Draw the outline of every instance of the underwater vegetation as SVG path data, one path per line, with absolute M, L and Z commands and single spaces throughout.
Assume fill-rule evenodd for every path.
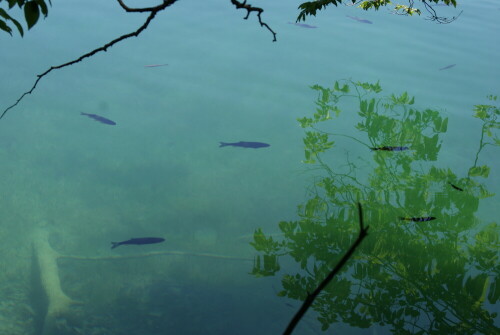
M 358 328 L 383 327 L 394 334 L 500 334 L 500 328 L 494 323 L 499 314 L 492 308 L 500 297 L 499 226 L 497 222 L 482 222 L 477 215 L 481 200 L 492 196 L 483 181 L 489 176 L 490 166 L 479 164 L 482 150 L 487 146 L 500 146 L 498 134 L 500 109 L 495 104 L 496 96 L 488 96 L 490 104 L 474 105 L 474 117 L 482 121 L 482 127 L 478 131 L 479 146 L 475 154 L 464 151 L 463 160 L 470 154 L 470 168 L 455 173 L 457 166 L 449 167 L 438 159 L 443 143 L 442 135 L 448 131 L 448 119 L 438 110 L 416 108 L 414 97 L 405 92 L 399 95 L 381 96 L 382 88 L 379 83 L 366 83 L 344 80 L 335 82 L 332 89 L 316 85 L 310 87 L 318 93 L 314 115 L 297 119 L 304 130 L 304 163 L 312 167 L 309 172 L 314 175 L 306 201 L 297 207 L 298 220 L 279 222 L 280 235 L 266 234 L 260 228 L 255 231 L 252 245 L 257 252 L 251 273 L 257 277 L 280 275 L 282 286 L 277 295 L 304 302 L 330 273 L 357 239 L 359 231 L 357 202 L 362 203 L 365 223 L 370 226 L 370 232 L 344 266 L 318 295 L 312 306 L 324 331 L 339 321 Z M 357 110 L 357 118 L 350 130 L 342 124 L 342 134 L 333 131 L 344 110 Z M 301 269 L 282 269 L 279 261 L 283 258 L 292 259 Z M 372 150 L 389 147 L 412 149 L 408 150 Z M 338 161 L 343 152 L 346 159 Z M 366 148 L 372 149 L 370 154 L 366 155 Z

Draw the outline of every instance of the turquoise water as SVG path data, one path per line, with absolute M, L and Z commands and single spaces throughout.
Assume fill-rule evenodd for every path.
M 461 4 L 462 16 L 450 25 L 439 25 L 423 19 L 392 15 L 385 10 L 367 13 L 350 7 L 331 8 L 306 21 L 319 28 L 307 29 L 286 23 L 295 19 L 299 2 L 254 3 L 265 8 L 263 18 L 278 34 L 275 44 L 269 31 L 260 28 L 253 14 L 248 20 L 228 2 L 180 2 L 159 15 L 145 32 L 81 63 L 49 74 L 39 82 L 37 89 L 0 121 L 1 193 L 0 213 L 1 269 L 0 334 L 41 334 L 40 308 L 33 288 L 40 279 L 31 272 L 33 235 L 40 227 L 49 232 L 49 244 L 61 254 L 94 257 L 122 255 L 124 259 L 92 260 L 59 259 L 59 273 L 62 289 L 68 296 L 84 303 L 75 307 L 72 316 L 59 325 L 61 333 L 108 334 L 227 334 L 280 334 L 300 304 L 296 299 L 277 297 L 285 274 L 301 273 L 295 261 L 284 255 L 280 261 L 282 273 L 260 279 L 250 275 L 254 256 L 260 254 L 248 244 L 255 229 L 260 228 L 267 234 L 280 234 L 279 221 L 298 220 L 297 206 L 310 198 L 311 183 L 322 174 L 304 163 L 304 132 L 295 119 L 313 114 L 318 93 L 308 87 L 315 84 L 332 88 L 335 80 L 346 79 L 373 83 L 380 80 L 384 95 L 410 93 L 420 109 L 433 108 L 449 119 L 447 130 L 440 134 L 441 146 L 437 160 L 422 163 L 426 167 L 452 168 L 455 175 L 465 177 L 478 149 L 482 122 L 472 116 L 474 105 L 491 103 L 485 96 L 499 93 L 500 5 L 492 0 Z M 1 35 L 2 109 L 10 105 L 48 67 L 69 61 L 119 35 L 135 30 L 146 16 L 139 14 L 124 14 L 116 3 L 68 1 L 54 4 L 47 19 L 37 24 L 24 38 Z M 335 138 L 338 149 L 324 160 L 332 166 L 346 166 L 348 157 L 359 166 L 358 177 L 364 181 L 375 165 L 372 153 L 344 138 Z M 498 147 L 486 145 L 477 164 L 490 166 L 489 176 L 481 181 L 491 194 L 500 192 Z M 357 105 L 347 101 L 335 126 L 324 130 L 359 137 L 355 128 Z M 359 327 L 340 322 L 333 323 L 326 333 L 390 334 L 390 323 Z M 497 220 L 497 195 L 482 199 L 473 215 L 483 226 Z M 163 236 L 166 243 L 145 246 L 124 246 L 110 251 L 110 242 L 143 236 Z M 322 334 L 317 310 L 306 315 L 296 334 Z M 219 148 L 219 142 L 256 141 L 270 143 L 272 147 L 259 149 Z M 118 123 L 110 127 L 80 115 L 80 111 L 99 114 Z M 368 204 L 366 210 L 374 237 L 382 230 Z M 172 250 L 182 252 L 136 259 L 129 256 Z M 498 253 L 490 275 L 492 283 L 498 274 Z M 498 311 L 498 304 L 482 301 L 486 311 Z M 373 24 L 358 23 L 345 15 L 371 20 Z M 457 15 L 459 11 L 440 7 L 443 14 Z M 148 68 L 144 65 L 165 63 L 169 66 Z M 408 208 L 396 215 L 413 214 Z M 207 257 L 206 253 L 229 258 Z M 453 68 L 438 70 L 454 63 Z

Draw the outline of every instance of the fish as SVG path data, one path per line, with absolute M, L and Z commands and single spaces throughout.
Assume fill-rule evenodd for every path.
M 150 65 L 144 65 L 144 67 L 148 68 L 159 67 L 166 66 L 169 64 L 152 64 Z
M 449 69 L 457 65 L 455 64 L 451 64 L 449 65 L 439 69 L 440 70 L 444 70 Z
M 345 15 L 348 17 L 359 22 L 369 24 L 373 24 L 373 22 L 365 19 L 361 19 L 357 17 L 353 17 L 348 15 Z
M 249 142 L 242 141 L 233 143 L 220 142 L 220 147 L 231 146 L 249 148 L 255 148 L 253 149 L 260 148 L 268 147 L 271 145 L 270 144 L 259 142 Z
M 436 217 L 429 216 L 431 217 L 400 217 L 400 220 L 408 221 L 419 222 L 431 221 L 436 219 Z
M 81 112 L 81 115 L 84 115 L 95 120 L 104 124 L 111 125 L 115 125 L 117 124 L 113 121 L 104 117 L 100 116 L 96 114 L 93 114 Z
M 120 242 L 111 242 L 112 246 L 111 245 L 111 249 L 113 249 L 121 245 L 135 245 L 152 244 L 164 242 L 165 240 L 164 238 L 152 237 L 144 237 L 140 238 L 132 238 L 128 240 Z
M 370 148 L 371 150 L 378 151 L 401 151 L 408 150 L 409 148 L 405 146 L 384 146 L 382 147 L 374 147 Z
M 292 22 L 288 22 L 288 24 L 292 24 L 300 27 L 313 29 L 316 28 L 318 27 L 316 26 L 311 25 L 295 22 L 296 23 Z
M 463 192 L 464 190 L 461 188 L 451 183 L 448 183 L 452 186 L 451 187 L 459 191 Z

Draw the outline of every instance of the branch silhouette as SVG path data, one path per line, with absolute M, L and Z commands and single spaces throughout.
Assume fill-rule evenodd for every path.
M 136 37 L 144 31 L 155 17 L 157 13 L 165 9 L 179 0 L 163 0 L 162 4 L 153 7 L 135 8 L 128 7 L 122 0 L 117 0 L 120 6 L 127 12 L 144 13 L 148 12 L 150 13 L 145 22 L 135 31 L 121 36 L 96 49 L 84 54 L 78 58 L 63 64 L 55 66 L 52 66 L 44 72 L 38 75 L 31 89 L 25 92 L 17 99 L 15 103 L 5 109 L 0 116 L 0 120 L 5 116 L 8 111 L 18 105 L 23 100 L 25 96 L 32 93 L 36 88 L 40 80 L 54 70 L 56 70 L 70 66 L 103 51 L 106 52 L 108 48 L 122 41 L 131 37 Z M 260 25 L 266 27 L 273 35 L 273 41 L 276 41 L 276 34 L 266 23 L 262 21 L 261 16 L 263 9 L 246 4 L 246 0 L 242 3 L 236 0 L 230 0 L 238 9 L 243 8 L 247 10 L 247 16 L 243 19 L 247 19 L 252 11 L 256 11 Z
M 258 7 L 254 7 L 248 4 L 246 4 L 246 0 L 242 2 L 240 2 L 236 0 L 231 0 L 231 3 L 236 6 L 237 10 L 242 8 L 247 10 L 247 15 L 243 19 L 247 20 L 251 12 L 257 12 L 257 15 L 259 22 L 260 25 L 267 28 L 273 35 L 273 42 L 276 42 L 276 33 L 272 30 L 268 24 L 262 21 L 261 16 L 262 12 L 264 11 L 263 9 Z
M 290 335 L 300 320 L 305 314 L 321 291 L 325 288 L 351 257 L 356 249 L 367 235 L 368 230 L 369 226 L 364 227 L 363 219 L 362 206 L 358 201 L 358 207 L 360 230 L 358 237 L 335 267 L 323 281 L 319 285 L 312 293 L 308 294 L 301 307 L 290 322 L 287 327 L 283 334 L 284 335 Z
M 130 8 L 124 4 L 122 0 L 117 0 L 121 7 L 128 12 L 150 12 L 149 16 L 143 24 L 135 31 L 131 33 L 125 34 L 111 41 L 106 44 L 83 55 L 78 58 L 63 64 L 55 66 L 52 66 L 44 72 L 38 75 L 36 80 L 31 89 L 20 96 L 15 103 L 4 110 L 0 117 L 1 120 L 8 111 L 19 104 L 25 96 L 32 93 L 37 86 L 40 80 L 54 70 L 60 69 L 72 65 L 103 51 L 106 52 L 108 48 L 123 40 L 127 39 L 131 37 L 136 37 L 146 29 L 159 11 L 163 10 L 177 1 L 178 0 L 163 0 L 162 4 L 154 7 L 144 8 Z

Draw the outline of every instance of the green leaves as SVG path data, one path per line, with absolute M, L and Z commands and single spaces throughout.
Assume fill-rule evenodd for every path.
M 441 118 L 435 118 L 434 120 L 433 118 L 434 130 L 435 132 L 439 132 L 444 133 L 447 131 L 448 122 L 448 118 L 443 119 Z
M 393 12 L 402 15 L 409 15 L 411 16 L 415 14 L 420 15 L 422 10 L 414 7 L 414 1 L 408 1 L 408 5 L 405 5 L 397 3 L 393 4 L 390 0 L 366 0 L 364 1 L 360 1 L 357 7 L 364 10 L 378 10 L 382 7 L 389 6 L 393 7 Z M 318 0 L 314 1 L 303 2 L 298 8 L 300 12 L 297 18 L 297 22 L 304 21 L 307 16 L 316 16 L 317 12 L 322 10 L 331 5 L 337 6 L 342 3 L 342 0 Z M 428 0 L 427 3 L 443 3 L 446 5 L 456 7 L 456 0 Z M 431 14 L 431 18 L 436 15 L 435 10 L 426 7 L 427 12 Z M 349 0 L 345 3 L 358 4 L 358 1 L 354 0 Z
M 337 6 L 337 5 L 342 3 L 342 0 L 319 0 L 317 1 L 312 1 L 303 3 L 297 8 L 301 10 L 301 11 L 298 16 L 297 20 L 298 22 L 303 21 L 305 21 L 306 16 L 310 15 L 315 16 L 317 11 L 325 8 L 330 5 L 334 5 Z
M 311 15 L 316 16 L 317 11 L 324 10 L 327 6 L 332 5 L 337 6 L 342 3 L 342 0 L 318 0 L 314 1 L 310 1 L 303 3 L 297 8 L 301 10 L 297 18 L 297 22 L 305 21 L 306 17 Z M 373 8 L 377 11 L 381 6 L 385 6 L 391 4 L 391 0 L 368 0 L 360 3 L 358 7 L 367 10 Z M 354 0 L 347 1 L 354 4 L 358 1 Z
M 45 17 L 48 15 L 48 9 L 47 5 L 44 0 L 34 0 L 38 5 L 40 9 L 40 10 Z
M 457 4 L 456 0 L 429 0 L 429 2 L 433 2 L 437 4 L 441 2 L 442 2 L 447 5 L 450 6 L 448 5 L 453 5 L 455 8 Z
M 479 177 L 487 178 L 489 174 L 490 170 L 491 169 L 487 166 L 476 166 L 469 169 L 468 175 L 472 177 L 476 177 L 481 176 Z
M 296 119 L 302 128 L 307 128 L 315 126 L 317 123 L 326 121 L 332 118 L 332 112 L 337 118 L 341 111 L 335 104 L 339 98 L 335 93 L 336 91 L 340 91 L 345 93 L 349 92 L 349 87 L 347 86 L 340 88 L 336 81 L 336 88 L 333 90 L 316 85 L 311 86 L 312 89 L 319 92 L 318 100 L 315 103 L 317 107 L 315 112 L 312 118 L 305 117 Z
M 397 96 L 393 94 L 391 94 L 390 98 L 391 102 L 395 105 L 413 105 L 414 103 L 414 97 L 410 97 L 407 92 L 403 92 L 400 96 Z
M 249 244 L 254 247 L 257 251 L 259 251 L 267 253 L 276 253 L 281 248 L 281 244 L 278 242 L 274 241 L 272 237 L 271 236 L 267 237 L 265 235 L 261 229 L 259 227 L 254 233 L 254 241 Z
M 263 277 L 272 276 L 280 270 L 280 266 L 278 262 L 278 257 L 275 255 L 264 255 L 262 256 L 256 256 L 254 260 L 254 265 L 251 274 L 257 277 Z
M 27 3 L 26 3 L 24 7 L 24 11 L 25 19 L 27 23 L 28 27 L 28 29 L 30 29 L 35 25 L 39 18 L 40 14 L 39 6 L 35 1 L 31 1 Z
M 9 4 L 9 9 L 10 9 L 16 5 L 16 3 L 19 7 L 20 8 L 24 5 L 25 1 L 26 0 L 7 0 L 7 1 Z
M 474 112 L 474 117 L 478 118 L 484 121 L 492 117 L 492 109 L 494 109 L 494 106 L 490 105 L 475 105 L 473 110 L 475 113 Z
M 364 83 L 360 82 L 356 82 L 355 85 L 361 88 L 367 92 L 379 93 L 383 90 L 382 89 L 380 85 L 378 80 L 375 84 L 368 83 L 366 82 Z
M 483 122 L 483 138 L 485 134 L 486 136 L 492 138 L 493 142 L 485 142 L 481 144 L 481 147 L 487 144 L 500 145 L 500 138 L 495 134 L 495 130 L 500 128 L 500 122 L 496 120 L 500 115 L 500 109 L 498 106 L 492 105 L 479 104 L 474 106 L 474 117 L 481 119 Z M 498 96 L 490 95 L 486 97 L 491 101 L 496 101 Z
M 378 10 L 381 6 L 385 6 L 391 3 L 391 1 L 389 0 L 368 0 L 360 3 L 359 7 L 365 10 L 367 10 L 373 8 L 376 10 Z
M 274 241 L 271 236 L 267 237 L 259 227 L 254 233 L 254 241 L 249 243 L 256 250 L 263 253 L 263 256 L 255 256 L 254 263 L 251 274 L 257 277 L 271 276 L 280 270 L 280 266 L 278 262 L 278 256 L 276 253 L 281 250 L 283 246 L 281 242 Z
M 329 140 L 329 135 L 318 132 L 307 131 L 304 139 L 303 140 L 305 147 L 305 159 L 304 163 L 311 164 L 315 163 L 315 159 L 318 155 L 320 153 L 324 152 L 333 146 L 334 142 Z
M 361 100 L 360 103 L 360 108 L 359 115 L 363 117 L 367 117 L 373 113 L 374 111 L 376 99 L 372 99 L 370 100 Z
M 338 92 L 349 93 L 350 89 L 348 84 L 344 84 L 341 88 L 338 81 L 335 81 L 334 86 L 334 91 Z
M 33 0 L 29 1 L 23 0 L 7 0 L 8 4 L 8 10 L 12 9 L 16 5 L 23 10 L 24 16 L 28 29 L 34 27 L 39 20 L 41 13 L 45 18 L 48 14 L 48 8 L 47 3 L 51 5 L 51 0 Z M 20 35 L 24 37 L 24 31 L 22 25 L 17 20 L 7 13 L 6 9 L 0 8 L 0 29 L 12 35 L 12 29 L 9 25 L 9 22 L 13 24 L 17 29 Z M 2 0 L 0 0 L 1 4 Z
M 3 19 L 0 19 L 0 29 L 5 31 L 12 35 L 12 30 L 7 24 L 4 20 L 10 21 L 15 25 L 19 32 L 21 36 L 23 36 L 24 32 L 22 27 L 20 23 L 9 15 L 8 14 L 4 9 L 0 8 L 0 17 L 3 18 Z
M 417 8 L 416 8 L 409 6 L 403 5 L 397 4 L 394 9 L 396 13 L 400 13 L 412 16 L 413 14 L 417 14 L 420 15 L 421 13 L 421 11 Z
M 499 262 L 499 231 L 496 222 L 485 227 L 476 216 L 481 199 L 492 195 L 479 179 L 488 177 L 490 169 L 487 165 L 477 166 L 479 151 L 468 175 L 454 173 L 452 168 L 442 168 L 423 161 L 436 161 L 442 144 L 441 134 L 447 131 L 448 119 L 435 109 L 419 109 L 409 92 L 380 96 L 381 85 L 343 80 L 328 88 L 317 85 L 310 87 L 318 93 L 314 115 L 309 114 L 298 120 L 304 129 L 305 163 L 314 164 L 315 174 L 306 199 L 297 206 L 296 220 L 279 222 L 280 238 L 274 239 L 258 230 L 254 236 L 254 247 L 261 255 L 256 258 L 252 272 L 256 276 L 273 275 L 279 270 L 278 256 L 294 260 L 301 269 L 296 271 L 287 266 L 279 296 L 303 300 L 325 277 L 355 239 L 358 232 L 357 212 L 353 204 L 362 199 L 366 222 L 375 228 L 346 265 L 346 269 L 339 273 L 317 298 L 313 307 L 324 330 L 339 319 L 355 327 L 368 327 L 376 324 L 390 327 L 393 334 L 472 334 L 480 329 L 483 334 L 498 333 L 493 321 L 497 315 L 489 311 L 485 302 L 496 303 L 500 297 Z M 476 114 L 483 122 L 480 148 L 484 147 L 483 138 L 491 140 L 487 144 L 500 143 L 496 136 L 498 109 L 494 103 L 476 106 Z M 344 120 L 333 120 L 333 114 L 339 115 L 340 107 L 359 112 L 351 120 L 354 131 L 343 121 L 341 134 L 328 131 Z M 431 215 L 438 218 L 430 222 L 401 221 L 399 217 L 425 217 Z M 413 326 L 425 317 L 434 321 L 432 325 L 415 331 Z M 338 139 L 340 150 L 333 146 L 339 135 L 354 141 L 346 143 Z M 342 155 L 343 150 L 355 153 Z M 489 96 L 490 101 L 496 101 L 494 96 Z

